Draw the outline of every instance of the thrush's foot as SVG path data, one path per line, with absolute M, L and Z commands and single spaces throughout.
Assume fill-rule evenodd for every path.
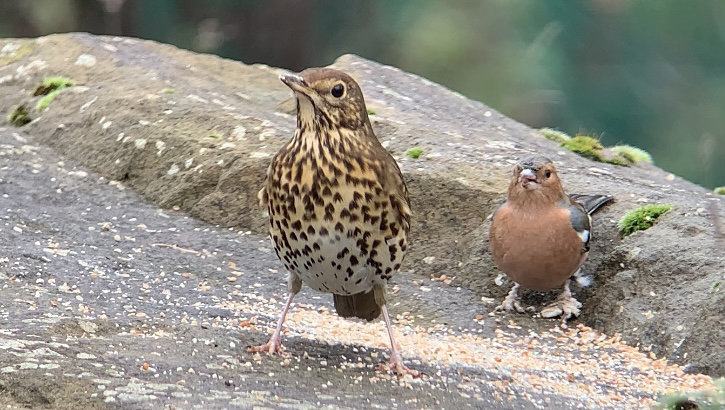
M 378 365 L 378 370 L 381 371 L 392 372 L 400 377 L 404 377 L 408 375 L 414 378 L 419 378 L 423 376 L 422 372 L 409 368 L 403 363 L 402 359 L 398 358 L 394 355 L 393 355 L 388 363 Z
M 541 311 L 541 316 L 545 318 L 554 318 L 560 316 L 563 321 L 565 321 L 573 317 L 579 316 L 582 304 L 573 297 L 568 291 L 558 296 L 556 300 L 550 304 L 544 307 Z
M 267 353 L 271 355 L 277 354 L 284 355 L 284 349 L 281 343 L 281 338 L 279 337 L 272 336 L 266 344 L 255 346 L 249 346 L 247 349 L 248 352 L 257 353 Z
M 389 362 L 386 364 L 382 364 L 378 366 L 378 370 L 390 371 L 401 377 L 408 375 L 412 376 L 414 378 L 418 378 L 422 376 L 422 373 L 418 371 L 410 369 L 405 365 L 394 338 L 392 325 L 386 304 L 382 304 L 381 308 L 390 341 L 391 350 L 390 351 L 391 356 Z

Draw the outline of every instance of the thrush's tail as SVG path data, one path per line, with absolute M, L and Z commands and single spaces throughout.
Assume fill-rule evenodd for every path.
M 381 313 L 381 308 L 376 301 L 375 295 L 375 291 L 373 290 L 366 293 L 362 292 L 354 295 L 340 295 L 334 294 L 334 305 L 337 312 L 341 317 L 357 317 L 371 321 L 377 318 Z
M 597 211 L 600 207 L 606 204 L 614 199 L 612 195 L 591 195 L 575 194 L 571 194 L 570 197 L 577 202 L 581 204 L 590 215 Z

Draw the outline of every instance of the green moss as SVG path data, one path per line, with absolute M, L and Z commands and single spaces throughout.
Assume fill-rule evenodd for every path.
M 422 155 L 423 151 L 423 149 L 419 147 L 413 147 L 407 150 L 406 149 L 405 155 L 413 159 L 417 159 Z
M 74 86 L 76 84 L 71 79 L 64 77 L 59 76 L 57 77 L 48 77 L 44 78 L 43 83 L 37 87 L 33 95 L 33 96 L 46 95 L 50 94 L 54 91 Z
M 561 145 L 562 147 L 568 150 L 590 159 L 601 162 L 606 161 L 602 152 L 603 147 L 599 140 L 593 137 L 580 135 L 578 135 L 565 141 Z
M 618 145 L 610 148 L 610 150 L 620 155 L 629 161 L 633 163 L 653 163 L 652 156 L 646 151 L 639 148 L 627 145 Z
M 721 195 L 725 195 L 725 186 L 721 186 L 723 187 L 718 187 L 714 189 L 714 193 Z
M 714 381 L 714 388 L 705 390 L 686 393 L 677 393 L 662 395 L 652 409 L 661 410 L 717 410 L 725 408 L 725 377 Z
M 36 109 L 40 111 L 47 109 L 52 101 L 62 92 L 66 89 L 64 88 L 60 88 L 62 89 L 57 89 L 53 91 L 46 95 L 38 101 L 36 105 Z
M 663 205 L 649 204 L 629 212 L 620 220 L 618 225 L 620 234 L 623 238 L 637 231 L 648 229 L 654 225 L 659 217 L 672 209 L 672 206 L 668 205 Z
M 376 115 L 376 111 L 372 109 L 368 108 L 367 107 L 367 111 L 368 115 Z
M 172 88 L 166 88 L 162 90 L 162 93 L 169 94 L 175 94 L 176 92 L 176 90 Z
M 584 135 L 578 135 L 574 137 L 566 140 L 561 143 L 562 147 L 568 150 L 595 161 L 621 166 L 629 166 L 635 162 L 630 153 L 622 153 L 616 150 L 606 149 L 597 138 Z
M 32 120 L 25 105 L 18 105 L 8 116 L 8 120 L 13 126 L 20 127 L 25 125 L 32 121 Z
M 36 96 L 42 95 L 45 96 L 36 103 L 36 109 L 41 111 L 47 109 L 51 103 L 62 91 L 75 85 L 74 81 L 68 78 L 60 76 L 48 77 L 44 78 L 43 83 L 37 87 L 33 95 Z
M 549 128 L 543 128 L 538 131 L 548 139 L 562 144 L 571 139 L 569 135 L 561 131 L 555 129 Z

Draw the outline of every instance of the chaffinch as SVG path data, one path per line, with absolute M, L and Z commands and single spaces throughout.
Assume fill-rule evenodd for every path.
M 571 295 L 570 284 L 572 279 L 585 286 L 589 284 L 589 278 L 581 275 L 580 268 L 586 259 L 589 250 L 591 235 L 591 213 L 614 198 L 608 195 L 566 195 L 554 165 L 548 158 L 538 156 L 521 160 L 514 168 L 508 191 L 507 201 L 496 210 L 493 216 L 489 233 L 490 247 L 496 266 L 516 283 L 497 310 L 524 312 L 533 308 L 524 308 L 519 299 L 519 292 L 521 287 L 539 291 L 548 291 L 556 288 L 564 287 L 556 300 L 542 309 L 541 316 L 549 318 L 560 316 L 565 320 L 578 315 L 581 304 Z

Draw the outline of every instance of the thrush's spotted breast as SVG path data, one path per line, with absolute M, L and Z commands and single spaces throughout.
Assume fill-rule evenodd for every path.
M 266 183 L 259 193 L 260 203 L 269 213 L 268 229 L 277 255 L 289 272 L 287 302 L 274 333 L 265 345 L 250 347 L 250 351 L 275 353 L 281 350 L 281 329 L 292 301 L 304 283 L 316 290 L 333 294 L 335 310 L 343 317 L 357 317 L 371 321 L 383 315 L 391 345 L 390 369 L 400 374 L 419 374 L 404 365 L 394 340 L 392 326 L 386 306 L 386 285 L 394 273 L 399 270 L 408 247 L 411 212 L 408 191 L 399 167 L 374 134 L 360 87 L 350 76 L 343 72 L 327 68 L 309 68 L 298 75 L 284 74 L 279 77 L 294 92 L 297 102 L 297 126 L 293 137 L 277 153 L 269 166 Z

